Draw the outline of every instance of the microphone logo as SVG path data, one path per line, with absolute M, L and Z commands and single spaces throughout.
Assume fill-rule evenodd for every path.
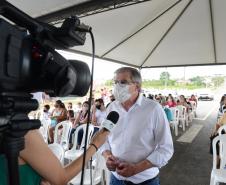
M 103 121 L 102 126 L 103 128 L 109 131 L 111 131 L 113 129 L 119 118 L 119 116 L 118 112 L 114 111 L 111 111 L 108 115 L 105 121 Z

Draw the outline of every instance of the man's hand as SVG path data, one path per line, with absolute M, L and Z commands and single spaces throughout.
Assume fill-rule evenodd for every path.
M 117 166 L 118 166 L 119 162 L 118 158 L 114 157 L 116 156 L 110 155 L 109 155 L 106 160 L 106 164 L 107 168 L 111 171 L 115 171 Z
M 103 155 L 106 161 L 106 165 L 107 167 L 110 171 L 115 171 L 117 166 L 119 163 L 119 159 L 112 154 L 111 151 L 107 150 L 103 152 Z
M 116 172 L 120 175 L 124 177 L 129 177 L 134 175 L 138 173 L 137 172 L 136 165 L 131 163 L 123 162 L 119 162 L 121 163 L 118 163 L 116 170 Z

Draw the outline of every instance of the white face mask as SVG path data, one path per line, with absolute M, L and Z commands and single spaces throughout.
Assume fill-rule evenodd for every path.
M 129 98 L 130 100 L 131 94 L 129 91 L 129 85 L 115 84 L 117 85 L 114 85 L 113 91 L 113 95 L 114 95 L 116 100 L 117 100 L 121 103 L 122 103 L 128 100 Z

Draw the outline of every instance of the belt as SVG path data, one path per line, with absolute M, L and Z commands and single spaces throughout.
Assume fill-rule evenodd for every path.
M 151 182 L 160 176 L 158 175 L 154 177 L 155 178 L 149 179 L 147 180 L 137 184 L 133 183 L 134 182 L 124 180 L 123 183 L 126 185 L 145 185 Z

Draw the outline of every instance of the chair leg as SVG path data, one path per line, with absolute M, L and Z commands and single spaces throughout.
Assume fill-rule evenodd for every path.
M 185 131 L 185 122 L 187 121 L 183 120 L 182 123 L 183 131 Z
M 189 126 L 189 117 L 190 116 L 186 117 L 185 121 L 185 125 L 188 126 Z
M 215 180 L 213 176 L 211 176 L 210 185 L 216 185 L 215 182 Z
M 178 125 L 176 123 L 174 127 L 175 131 L 175 136 L 178 136 Z
M 104 173 L 106 173 L 104 169 L 102 169 L 102 174 L 101 181 L 101 185 L 107 185 L 106 182 L 106 174 Z

